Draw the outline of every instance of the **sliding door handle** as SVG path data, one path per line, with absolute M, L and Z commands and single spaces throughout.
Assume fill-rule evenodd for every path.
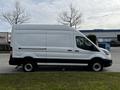
M 66 50 L 70 52 L 73 50 L 68 49 L 70 50 Z

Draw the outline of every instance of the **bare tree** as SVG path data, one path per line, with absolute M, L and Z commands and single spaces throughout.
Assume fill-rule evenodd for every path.
M 74 8 L 72 4 L 70 4 L 69 9 L 69 11 L 64 11 L 59 14 L 58 18 L 58 22 L 62 23 L 60 24 L 69 25 L 71 27 L 75 27 L 76 29 L 77 25 L 79 25 L 81 22 L 81 18 L 82 14 L 78 11 L 80 10 L 78 10 L 75 8 Z
M 25 10 L 21 7 L 19 2 L 17 0 L 15 3 L 15 10 L 14 10 L 10 12 L 6 12 L 2 14 L 2 20 L 4 20 L 4 21 L 9 23 L 10 25 L 17 24 L 21 24 L 29 20 L 31 18 L 29 18 L 27 14 L 26 16 Z

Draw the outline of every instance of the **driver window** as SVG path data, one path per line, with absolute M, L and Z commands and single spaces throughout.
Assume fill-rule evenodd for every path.
M 96 51 L 98 51 L 96 47 L 88 40 L 84 37 L 78 36 L 76 36 L 76 43 L 77 47 L 85 50 Z

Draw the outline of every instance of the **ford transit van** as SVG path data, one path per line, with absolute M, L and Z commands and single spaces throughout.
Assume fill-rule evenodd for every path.
M 34 71 L 37 67 L 39 65 L 79 65 L 84 64 L 88 65 L 90 69 L 97 72 L 103 70 L 104 67 L 107 67 L 112 65 L 111 55 L 110 52 L 97 46 L 84 35 L 80 32 L 70 27 L 62 25 L 33 25 L 29 24 L 27 25 L 14 25 L 12 28 L 11 41 L 11 45 L 12 49 L 9 62 L 10 65 L 22 65 L 24 71 L 29 72 Z

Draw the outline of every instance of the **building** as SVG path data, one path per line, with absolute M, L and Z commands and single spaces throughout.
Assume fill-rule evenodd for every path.
M 5 51 L 10 50 L 10 45 L 9 47 L 10 39 L 10 33 L 8 32 L 0 32 L 0 51 Z
M 8 34 L 10 33 L 6 32 L 0 32 L 0 45 L 8 44 L 9 41 L 8 38 L 9 35 Z
M 102 29 L 97 29 L 93 30 L 81 30 L 79 31 L 86 35 L 93 34 L 97 36 L 95 37 L 97 37 L 99 42 L 109 42 L 113 40 L 117 40 L 117 36 L 120 35 L 120 29 L 107 29 L 109 30 L 105 29 L 106 30 Z

